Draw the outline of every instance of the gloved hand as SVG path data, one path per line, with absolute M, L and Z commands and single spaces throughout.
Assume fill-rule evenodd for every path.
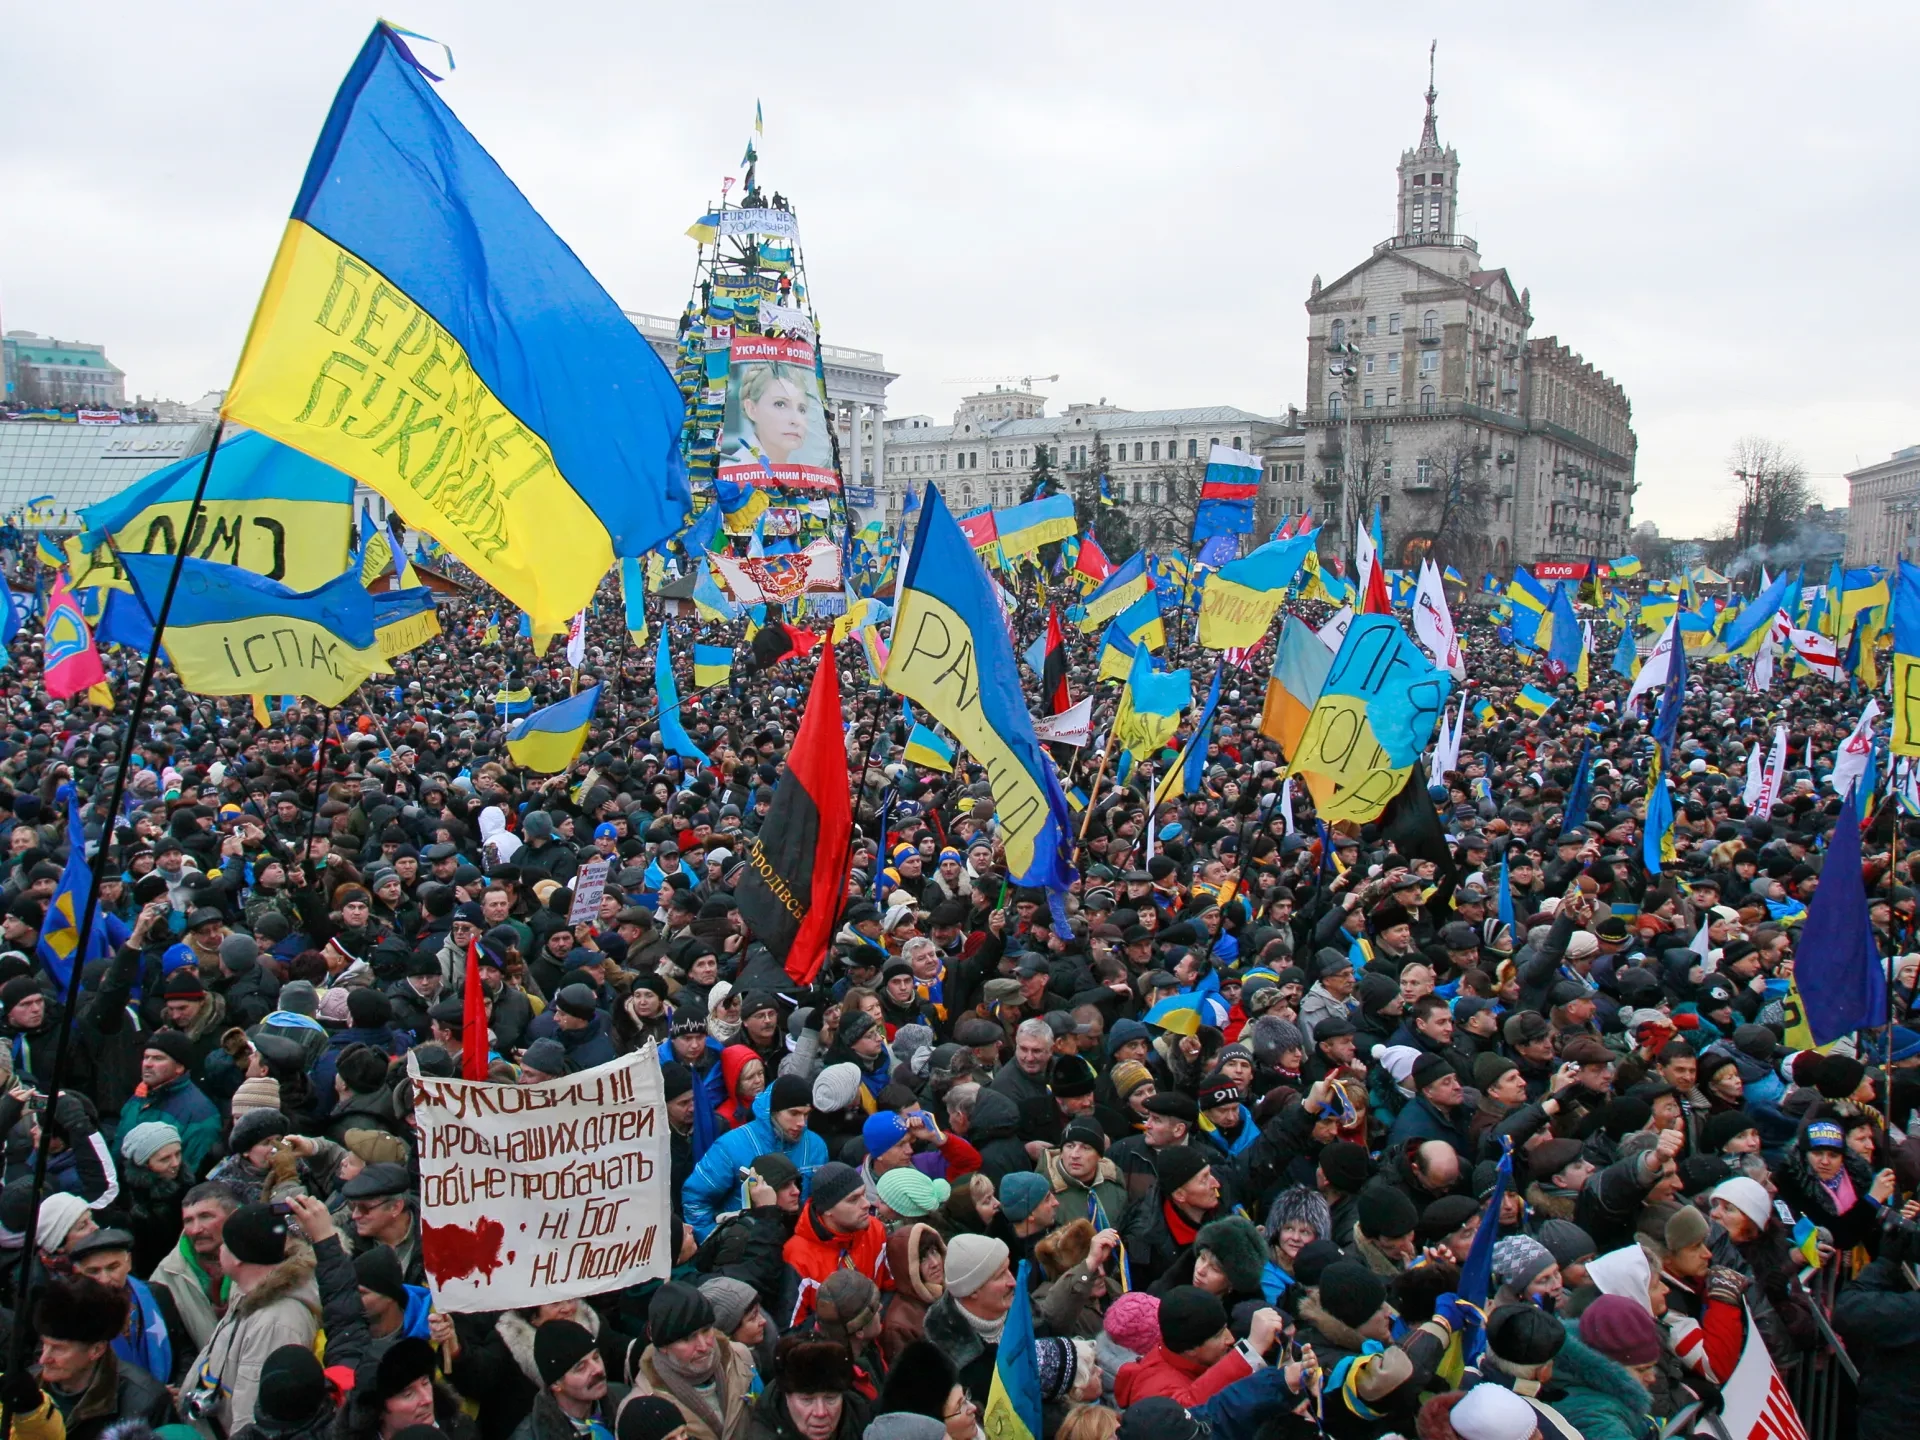
M 1750 1282 L 1749 1277 L 1732 1268 L 1723 1266 L 1712 1266 L 1706 1274 L 1706 1292 L 1709 1300 L 1717 1300 L 1732 1304 L 1738 1304 Z

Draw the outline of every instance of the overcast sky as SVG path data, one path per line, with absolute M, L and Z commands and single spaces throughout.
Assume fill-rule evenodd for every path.
M 1678 535 L 1710 532 L 1730 508 L 1724 460 L 1740 435 L 1765 434 L 1799 453 L 1829 503 L 1845 503 L 1843 472 L 1920 440 L 1911 351 L 1916 182 L 1909 66 L 1920 18 L 1912 5 L 1851 3 L 1837 26 L 1787 4 L 1478 5 L 1469 12 L 1226 4 L 871 6 L 401 0 L 393 19 L 451 44 L 458 65 L 441 93 L 624 307 L 673 314 L 686 302 L 695 247 L 682 233 L 737 170 L 758 97 L 766 110 L 761 182 L 794 197 L 824 339 L 882 351 L 895 372 L 888 413 L 949 417 L 968 377 L 1059 372 L 1050 405 L 1101 398 L 1132 409 L 1224 403 L 1271 415 L 1303 400 L 1308 283 L 1347 271 L 1392 231 L 1396 160 L 1419 135 L 1429 39 L 1439 38 L 1440 137 L 1460 152 L 1463 227 L 1532 294 L 1535 336 L 1556 334 L 1626 386 L 1640 443 L 1636 515 Z M 188 399 L 226 384 L 317 129 L 375 11 L 308 0 L 298 5 L 153 5 L 119 21 L 79 25 L 58 6 L 12 7 L 0 63 L 7 115 L 0 132 L 0 322 L 105 344 L 138 393 Z

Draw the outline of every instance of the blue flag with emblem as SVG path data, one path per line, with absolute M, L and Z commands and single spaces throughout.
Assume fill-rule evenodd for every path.
M 105 957 L 110 948 L 99 914 L 95 915 L 91 936 L 82 953 L 79 919 L 85 908 L 93 879 L 86 853 L 86 840 L 75 792 L 71 785 L 63 787 L 66 793 L 69 853 L 60 881 L 46 909 L 37 949 L 40 959 L 63 997 L 67 989 L 74 965 Z

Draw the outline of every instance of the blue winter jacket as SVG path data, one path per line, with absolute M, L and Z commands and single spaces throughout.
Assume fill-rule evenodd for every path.
M 804 1195 L 813 1171 L 828 1161 L 825 1141 L 812 1130 L 804 1131 L 798 1141 L 790 1144 L 779 1137 L 770 1119 L 771 1088 L 762 1091 L 753 1102 L 751 1121 L 722 1133 L 701 1159 L 683 1189 L 683 1217 L 702 1241 L 713 1231 L 716 1213 L 741 1208 L 740 1169 L 764 1154 L 781 1154 L 800 1170 Z

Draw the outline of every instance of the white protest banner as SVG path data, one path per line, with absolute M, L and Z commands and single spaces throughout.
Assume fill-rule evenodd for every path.
M 1053 716 L 1034 718 L 1035 737 L 1043 742 L 1058 743 L 1075 746 L 1084 746 L 1091 740 L 1092 724 L 1092 696 L 1087 696 L 1065 711 Z
M 422 1077 L 410 1058 L 420 1145 L 422 1260 L 437 1308 L 451 1312 L 503 1310 L 589 1296 L 669 1274 L 676 1242 L 671 1229 L 669 1139 L 660 1066 L 652 1044 L 619 1060 L 551 1082 L 522 1086 Z
M 580 867 L 573 881 L 573 899 L 569 915 L 569 926 L 596 922 L 611 861 L 606 857 L 600 857 Z

